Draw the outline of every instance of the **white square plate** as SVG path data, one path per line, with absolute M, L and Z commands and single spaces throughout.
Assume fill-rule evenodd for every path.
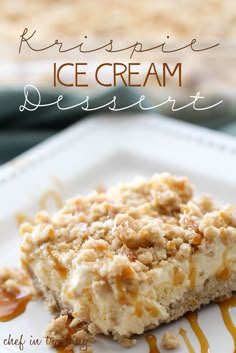
M 45 202 L 48 209 L 52 210 L 58 207 L 58 197 L 63 200 L 79 193 L 85 194 L 101 183 L 106 186 L 128 180 L 138 175 L 150 176 L 154 173 L 167 171 L 179 175 L 187 175 L 195 186 L 197 194 L 203 192 L 211 194 L 221 203 L 236 202 L 236 140 L 227 136 L 158 116 L 146 115 L 133 116 L 112 114 L 104 117 L 96 117 L 80 122 L 0 168 L 0 232 L 1 247 L 0 266 L 19 266 L 19 253 L 20 237 L 17 230 L 17 215 L 22 213 L 32 217 Z M 12 321 L 0 324 L 0 352 L 21 352 L 17 346 L 10 345 L 4 346 L 2 341 L 9 336 L 19 338 L 22 334 L 25 340 L 24 351 L 28 353 L 45 353 L 54 351 L 45 344 L 44 330 L 51 317 L 44 303 L 40 301 L 31 301 L 25 313 Z M 211 353 L 233 353 L 234 349 L 232 336 L 225 326 L 218 306 L 213 304 L 199 311 L 198 322 L 209 343 Z M 176 322 L 161 327 L 153 331 L 157 338 L 160 352 L 167 352 L 159 345 L 162 335 L 166 330 L 178 333 L 180 327 L 184 327 L 196 353 L 209 353 L 200 349 L 199 342 L 186 319 L 182 318 Z M 124 352 L 128 350 L 100 335 L 92 346 L 94 353 L 111 352 Z M 149 349 L 144 335 L 138 338 L 137 346 L 129 349 L 130 353 L 148 353 Z M 28 345 L 30 338 L 38 338 L 43 341 L 37 346 Z M 183 340 L 181 347 L 175 350 L 176 353 L 185 353 L 189 352 Z M 232 309 L 230 315 L 236 325 L 236 311 Z

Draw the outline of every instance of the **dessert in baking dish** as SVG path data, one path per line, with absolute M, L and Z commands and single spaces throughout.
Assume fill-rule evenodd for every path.
M 78 330 L 74 329 L 72 340 L 85 328 L 92 334 L 98 333 L 111 334 L 114 338 L 126 345 L 131 344 L 128 338 L 135 334 L 140 334 L 163 323 L 167 323 L 220 297 L 231 296 L 236 287 L 236 210 L 230 204 L 221 209 L 215 205 L 209 196 L 205 195 L 197 199 L 193 198 L 192 187 L 187 178 L 162 174 L 153 176 L 150 180 L 139 179 L 131 183 L 111 188 L 106 191 L 94 192 L 86 197 L 77 197 L 69 201 L 52 217 L 43 211 L 37 215 L 35 225 L 22 225 L 23 242 L 21 248 L 23 265 L 34 280 L 35 285 L 42 294 L 52 310 L 60 311 L 61 315 L 50 324 L 49 332 L 63 332 L 62 328 L 68 321 L 68 314 L 71 318 L 70 324 L 75 328 L 78 323 Z M 65 331 L 65 336 L 57 334 L 62 338 L 68 336 Z

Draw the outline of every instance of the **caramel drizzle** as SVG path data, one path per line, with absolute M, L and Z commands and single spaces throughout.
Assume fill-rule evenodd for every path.
M 189 263 L 189 288 L 192 289 L 195 287 L 197 273 L 196 268 L 194 264 L 191 259 L 191 261 Z
M 160 353 L 160 352 L 157 345 L 157 341 L 155 336 L 151 334 L 149 334 L 145 336 L 145 338 L 149 346 L 149 353 Z
M 201 353 L 210 353 L 209 343 L 208 342 L 206 338 L 197 321 L 198 316 L 197 312 L 188 312 L 185 316 L 189 323 L 193 331 L 197 337 L 200 344 L 201 349 Z M 195 351 L 189 351 L 191 353 Z
M 26 214 L 22 213 L 17 213 L 16 216 L 16 221 L 18 226 L 20 226 L 22 223 L 27 222 L 31 223 L 32 225 L 34 222 L 34 221 L 31 217 Z
M 67 269 L 59 260 L 53 253 L 51 248 L 49 246 L 48 249 L 48 253 L 51 258 L 52 259 L 54 263 L 54 267 L 55 269 L 58 273 L 62 279 L 66 279 L 68 274 L 68 270 Z
M 229 312 L 232 307 L 236 307 L 236 297 L 235 297 L 228 299 L 223 302 L 219 303 L 218 304 L 220 308 L 223 320 L 225 324 L 233 339 L 234 345 L 234 353 L 236 353 L 236 327 L 233 322 L 230 315 L 230 312 Z
M 63 206 L 63 202 L 59 193 L 53 190 L 47 190 L 42 196 L 39 201 L 39 205 L 40 209 L 46 210 L 47 208 L 47 204 L 48 200 L 52 199 L 53 200 L 55 204 L 58 209 L 62 207 Z
M 185 329 L 181 328 L 179 329 L 179 333 L 183 338 L 185 343 L 188 349 L 189 353 L 195 353 L 195 351 L 187 335 L 187 333 Z
M 32 295 L 24 292 L 10 293 L 8 292 L 4 289 L 0 287 L 0 322 L 4 322 L 9 321 L 15 318 L 25 312 L 26 308 L 27 305 L 32 298 Z
M 39 201 L 39 209 L 42 210 L 47 210 L 47 204 L 50 199 L 53 201 L 56 207 L 56 208 L 61 209 L 59 208 L 63 207 L 63 201 L 60 195 L 57 191 L 53 190 L 48 190 L 42 195 Z M 20 226 L 22 223 L 27 222 L 31 224 L 34 224 L 34 222 L 33 218 L 26 214 L 21 212 L 20 212 L 16 214 L 16 221 L 18 226 Z
M 228 280 L 231 276 L 232 273 L 229 262 L 227 258 L 228 254 L 228 249 L 226 249 L 223 254 L 223 260 L 222 265 L 219 269 L 216 274 L 216 277 L 224 281 Z

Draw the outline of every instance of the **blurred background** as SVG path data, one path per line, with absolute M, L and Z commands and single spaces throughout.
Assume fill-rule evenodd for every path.
M 223 103 L 216 108 L 203 111 L 194 111 L 192 107 L 173 113 L 169 104 L 152 111 L 224 132 L 236 136 L 236 0 L 148 0 L 144 1 L 106 0 L 75 0 L 71 1 L 59 0 L 1 0 L 0 7 L 0 164 L 5 162 L 75 122 L 91 114 L 78 108 L 62 112 L 54 107 L 39 109 L 34 112 L 19 112 L 19 106 L 24 103 L 24 86 L 28 84 L 34 85 L 40 90 L 45 103 L 54 101 L 59 94 L 63 93 L 65 105 L 72 105 L 81 101 L 89 94 L 94 107 L 106 103 L 116 95 L 122 106 L 133 104 L 143 93 L 147 98 L 147 105 L 155 105 L 167 99 L 169 95 L 177 100 L 179 106 L 190 102 L 189 96 L 194 95 L 199 91 L 206 99 L 204 104 L 210 105 L 223 99 Z M 170 66 L 182 62 L 182 87 L 178 87 L 175 80 L 171 80 L 166 87 L 159 87 L 153 79 L 146 87 L 123 87 L 122 82 L 115 88 L 96 86 L 92 69 L 102 62 L 142 63 L 140 77 L 145 74 L 145 69 L 152 62 L 159 65 L 166 61 Z M 122 48 L 141 41 L 146 48 L 157 45 L 167 40 L 170 47 L 181 47 L 189 43 L 193 38 L 197 39 L 196 47 L 202 48 L 220 43 L 215 49 L 195 53 L 189 49 L 167 54 L 157 50 L 144 53 L 137 53 L 130 60 L 129 52 L 109 53 L 102 50 L 94 53 L 83 54 L 75 50 L 60 54 L 55 46 L 45 51 L 32 51 L 23 43 L 21 52 L 19 55 L 20 36 L 25 28 L 29 28 L 29 34 L 37 30 L 32 40 L 35 49 L 49 46 L 57 40 L 69 48 L 84 42 L 87 48 L 96 48 L 107 43 L 112 39 L 115 47 Z M 60 64 L 67 62 L 87 62 L 89 66 L 88 75 L 89 87 L 53 87 L 53 62 Z M 71 72 L 65 72 L 65 80 L 71 80 Z M 143 111 L 139 109 L 132 109 L 138 113 Z M 102 113 L 110 112 L 106 107 Z

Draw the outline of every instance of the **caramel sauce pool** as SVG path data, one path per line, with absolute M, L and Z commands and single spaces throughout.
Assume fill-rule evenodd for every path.
M 3 322 L 9 321 L 20 315 L 24 312 L 29 301 L 31 300 L 32 296 L 23 292 L 14 293 L 10 293 L 0 287 L 0 321 Z
M 223 320 L 225 324 L 233 339 L 234 345 L 234 353 L 236 353 L 236 327 L 233 322 L 230 315 L 230 309 L 234 307 L 236 307 L 236 297 L 234 297 L 217 304 L 221 307 L 220 308 Z
M 154 335 L 150 334 L 145 336 L 147 342 L 149 346 L 149 353 L 160 353 L 159 348 L 158 350 L 156 338 Z

